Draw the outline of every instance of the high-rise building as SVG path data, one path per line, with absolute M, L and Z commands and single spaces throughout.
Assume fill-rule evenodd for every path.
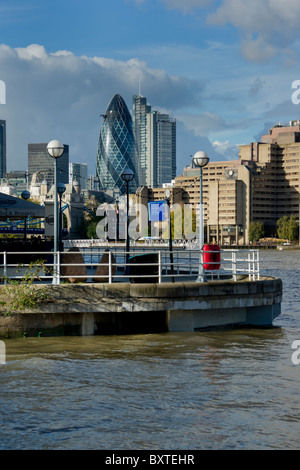
M 76 177 L 76 179 L 80 184 L 81 189 L 87 189 L 88 185 L 88 176 L 87 178 L 88 165 L 85 163 L 71 163 L 73 162 L 69 163 L 69 183 L 73 183 Z
M 6 121 L 4 120 L 0 120 L 0 178 L 4 178 L 6 171 Z
M 137 155 L 139 174 L 139 182 L 141 186 L 145 186 L 156 187 L 169 182 L 176 177 L 176 121 L 172 119 L 166 114 L 151 110 L 151 106 L 147 104 L 147 99 L 141 95 L 133 96 L 133 118 Z
M 249 216 L 250 221 L 259 222 L 263 222 L 265 227 L 270 234 L 275 233 L 277 221 L 280 217 L 293 215 L 299 218 L 300 176 L 300 120 L 292 121 L 287 125 L 276 125 L 270 129 L 268 134 L 262 136 L 259 142 L 250 143 L 249 145 L 241 145 L 239 148 L 241 161 L 248 165 L 251 171 L 251 184 L 250 188 L 251 208 Z
M 96 167 L 99 183 L 100 190 L 118 190 L 122 193 L 126 193 L 126 185 L 121 176 L 122 172 L 127 168 L 131 169 L 134 173 L 134 178 L 130 185 L 130 190 L 135 191 L 138 185 L 138 171 L 136 167 L 135 148 L 132 119 L 126 104 L 122 97 L 117 93 L 112 99 L 109 104 L 104 115 L 99 137 Z
M 263 222 L 266 237 L 276 237 L 278 219 L 285 217 L 295 216 L 299 222 L 300 180 L 300 121 L 291 121 L 289 125 L 277 125 L 270 129 L 268 134 L 262 136 L 260 141 L 239 146 L 239 160 L 210 162 L 203 169 L 203 178 L 202 189 L 204 209 L 204 222 L 206 229 L 206 238 L 208 242 L 215 240 L 218 244 L 244 244 L 249 242 L 249 228 L 251 222 Z M 191 205 L 196 213 L 199 207 L 199 169 L 192 166 L 183 170 L 183 175 L 175 177 L 174 182 L 170 185 L 171 195 L 171 204 L 179 203 Z M 144 186 L 137 191 L 138 200 L 145 205 L 150 201 L 158 201 L 164 198 L 165 188 L 161 187 L 156 188 Z
M 48 186 L 52 186 L 54 183 L 54 159 L 48 154 L 47 147 L 48 143 L 32 143 L 28 145 L 28 180 L 30 185 L 33 174 L 39 172 L 41 175 L 41 179 L 46 180 L 48 184 Z M 69 184 L 69 146 L 64 144 L 64 152 L 61 157 L 57 158 L 57 181 L 65 184 Z
M 155 141 L 156 143 L 156 165 L 157 183 L 159 186 L 169 182 L 176 177 L 176 121 L 170 118 L 167 114 L 163 114 L 156 111 L 152 113 L 153 119 L 153 128 L 156 135 Z
M 147 99 L 141 95 L 135 96 L 133 98 L 133 126 L 135 139 L 136 153 L 137 167 L 139 174 L 139 184 L 143 186 L 147 184 L 147 169 L 149 165 L 147 163 L 147 134 L 146 130 L 147 126 L 147 117 L 151 111 L 151 106 L 147 104 Z

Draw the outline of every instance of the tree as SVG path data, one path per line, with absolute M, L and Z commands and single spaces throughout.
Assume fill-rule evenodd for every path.
M 261 222 L 250 222 L 249 229 L 249 241 L 254 242 L 259 240 L 260 238 L 264 237 L 264 224 Z
M 286 216 L 282 217 L 283 218 L 278 219 L 277 224 L 278 230 L 277 228 L 278 237 L 282 239 L 290 240 L 292 241 L 297 239 L 298 235 L 298 226 L 296 218 L 297 217 L 293 215 L 292 214 L 290 218 Z
M 289 226 L 289 240 L 293 241 L 297 239 L 298 239 L 298 235 L 299 231 L 297 220 L 295 215 L 293 215 L 290 217 Z

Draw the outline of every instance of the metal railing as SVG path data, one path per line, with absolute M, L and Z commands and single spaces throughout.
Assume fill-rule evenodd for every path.
M 173 282 L 194 281 L 198 278 L 200 254 L 198 250 L 173 250 L 170 259 L 170 251 L 158 249 L 154 250 L 131 250 L 129 264 L 126 264 L 126 253 L 123 249 L 106 251 L 102 248 L 92 249 L 88 248 L 75 252 L 57 252 L 57 257 L 53 252 L 0 252 L 0 279 L 4 284 L 13 280 L 24 280 L 24 275 L 32 270 L 32 275 L 36 277 L 35 282 L 59 284 L 63 282 L 141 282 Z M 214 264 L 218 265 L 219 269 L 204 269 L 204 281 L 230 279 L 235 282 L 241 279 L 260 280 L 260 269 L 259 250 L 220 250 L 221 260 L 216 262 L 210 260 L 209 264 L 214 268 Z M 82 254 L 82 262 L 66 262 L 64 255 L 72 256 Z M 36 275 L 34 269 L 37 265 L 41 271 Z M 100 260 L 105 252 L 107 256 L 106 261 Z M 141 255 L 149 255 L 146 263 Z M 101 266 L 102 271 L 99 275 L 96 270 Z

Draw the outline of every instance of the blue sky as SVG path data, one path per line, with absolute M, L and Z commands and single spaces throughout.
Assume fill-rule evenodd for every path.
M 57 0 L 0 1 L 0 79 L 6 83 L 6 104 L 0 104 L 0 119 L 7 119 L 7 146 L 8 170 L 27 169 L 27 143 L 32 142 L 46 142 L 55 138 L 70 145 L 70 160 L 74 162 L 88 162 L 90 173 L 94 173 L 98 138 L 102 114 L 115 93 L 121 93 L 131 111 L 133 95 L 138 93 L 140 79 L 142 93 L 154 109 L 168 113 L 177 120 L 177 175 L 190 163 L 190 156 L 199 150 L 205 150 L 213 161 L 238 158 L 238 145 L 255 141 L 274 124 L 300 118 L 299 105 L 292 103 L 292 82 L 299 79 L 300 23 L 299 0 L 162 0 Z

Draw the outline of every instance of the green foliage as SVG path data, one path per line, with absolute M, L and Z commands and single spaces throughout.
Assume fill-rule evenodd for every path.
M 259 240 L 260 238 L 264 237 L 264 226 L 262 222 L 250 222 L 249 229 L 249 241 L 250 241 L 254 242 Z
M 277 233 L 279 238 L 288 240 L 292 241 L 297 239 L 298 237 L 298 225 L 297 221 L 296 216 L 292 215 L 289 217 L 285 216 L 277 220 Z
M 92 239 L 90 238 L 97 239 L 98 237 L 96 231 L 96 227 L 99 222 L 104 216 L 96 216 L 97 207 L 99 206 L 99 202 L 93 195 L 90 200 L 87 202 L 86 207 L 88 208 L 88 212 L 84 212 L 84 220 L 78 229 L 79 236 L 82 238 L 87 239 L 85 238 Z
M 196 227 L 196 214 L 195 210 L 191 208 L 188 212 L 187 208 L 184 212 L 183 205 L 176 204 L 171 210 L 171 223 L 172 239 L 189 239 L 195 237 Z M 166 225 L 165 232 L 164 230 L 163 236 L 165 239 L 169 239 L 169 225 Z
M 36 279 L 41 280 L 39 276 L 41 271 L 45 271 L 46 267 L 41 261 L 30 263 L 23 277 L 19 280 L 17 280 L 6 278 L 7 283 L 6 288 L 6 292 L 9 296 L 9 302 L 5 302 L 6 306 L 6 314 L 9 314 L 17 310 L 32 309 L 49 300 L 49 292 L 46 286 L 44 287 L 39 287 L 33 284 Z

